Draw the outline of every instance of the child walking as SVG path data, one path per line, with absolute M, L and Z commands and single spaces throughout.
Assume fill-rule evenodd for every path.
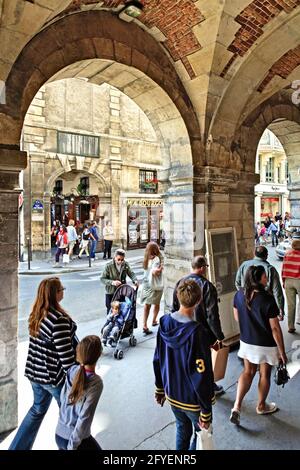
M 55 436 L 57 445 L 60 450 L 101 450 L 100 446 L 95 439 L 91 435 L 91 426 L 96 408 L 103 389 L 103 383 L 101 377 L 95 373 L 96 364 L 102 352 L 102 347 L 100 337 L 93 335 L 84 337 L 79 343 L 76 350 L 76 358 L 79 364 L 73 366 L 68 370 L 65 383 L 60 396 L 61 403 L 58 422 Z

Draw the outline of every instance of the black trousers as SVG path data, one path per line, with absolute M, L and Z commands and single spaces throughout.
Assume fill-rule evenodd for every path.
M 111 307 L 112 297 L 113 299 L 113 294 L 107 294 L 106 292 L 105 296 L 105 300 L 107 311 L 107 315 L 109 312 Z
M 109 240 L 104 240 L 104 258 L 109 257 L 107 258 L 111 258 L 111 252 L 112 244 L 113 242 Z

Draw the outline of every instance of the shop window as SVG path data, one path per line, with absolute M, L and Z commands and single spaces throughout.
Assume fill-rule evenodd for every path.
M 156 193 L 158 192 L 158 188 L 157 171 L 141 170 L 139 172 L 139 187 L 140 193 Z
M 82 156 L 99 157 L 99 137 L 92 136 L 86 135 L 63 132 L 58 132 L 57 137 L 57 143 L 58 153 Z
M 80 182 L 79 187 L 80 191 L 79 191 L 81 195 L 85 196 L 89 195 L 89 177 L 82 177 L 81 179 L 80 177 Z
M 61 180 L 56 180 L 55 185 L 53 189 L 53 193 L 56 195 L 61 195 L 63 192 L 63 181 Z
M 266 168 L 266 182 L 273 182 L 274 180 L 274 158 L 270 158 L 267 163 Z

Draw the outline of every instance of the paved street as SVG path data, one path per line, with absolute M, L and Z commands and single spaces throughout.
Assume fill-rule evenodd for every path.
M 155 346 L 155 335 L 144 338 L 141 332 L 141 323 L 142 308 L 138 307 L 139 328 L 135 332 L 138 342 L 136 348 L 129 348 L 126 340 L 123 341 L 124 358 L 121 362 L 112 358 L 112 350 L 106 348 L 98 366 L 98 373 L 103 377 L 104 390 L 98 406 L 93 424 L 92 431 L 104 449 L 174 450 L 175 438 L 175 427 L 174 418 L 168 405 L 162 408 L 156 405 L 153 397 L 154 385 L 152 366 L 153 351 Z M 236 391 L 236 382 L 241 370 L 241 364 L 237 357 L 237 350 L 231 351 L 225 379 L 221 382 L 227 392 L 217 400 L 217 404 L 214 408 L 214 440 L 217 449 L 300 449 L 300 409 L 294 404 L 298 402 L 300 379 L 300 357 L 295 357 L 295 350 L 299 345 L 300 327 L 296 335 L 288 335 L 286 321 L 282 324 L 289 358 L 293 355 L 294 363 L 290 370 L 292 379 L 284 389 L 275 386 L 272 380 L 270 399 L 278 404 L 280 411 L 271 416 L 258 416 L 255 412 L 257 377 L 244 403 L 241 426 L 238 428 L 230 424 L 228 419 Z M 72 315 L 78 324 L 78 334 L 81 338 L 87 334 L 98 334 L 104 319 L 103 290 L 99 281 L 99 272 L 62 274 L 62 280 L 67 289 L 65 295 L 64 306 Z M 25 316 L 29 309 L 41 277 L 36 276 L 20 276 L 21 306 L 19 357 L 19 419 L 24 416 L 31 404 L 32 394 L 29 383 L 23 375 L 28 345 L 26 339 L 26 325 Z M 35 442 L 34 449 L 56 449 L 54 434 L 58 412 L 56 404 L 52 403 Z M 13 437 L 14 432 L 0 444 L 0 449 L 6 449 Z M 271 248 L 270 259 L 280 270 L 281 262 L 277 260 Z M 138 263 L 133 267 L 140 274 Z

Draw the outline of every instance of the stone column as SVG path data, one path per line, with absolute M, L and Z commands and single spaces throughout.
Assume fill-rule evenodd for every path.
M 111 221 L 114 232 L 114 244 L 119 245 L 121 244 L 120 235 L 120 199 L 121 177 L 121 164 L 119 160 L 115 161 L 111 158 L 111 208 L 112 206 L 111 215 Z
M 120 91 L 110 88 L 110 123 L 109 127 L 110 141 L 109 140 L 110 150 L 111 176 L 111 221 L 115 237 L 114 244 L 122 246 L 120 238 L 121 236 L 120 229 L 121 213 L 120 209 L 121 171 L 122 166 L 121 151 L 122 142 L 117 137 L 121 135 L 120 112 Z
M 0 296 L 1 300 L 0 311 L 0 329 L 1 333 L 0 346 L 0 433 L 16 428 L 18 420 L 17 379 L 18 309 L 18 201 L 20 192 L 19 185 L 19 173 L 26 167 L 27 161 L 26 153 L 16 150 L 0 149 L 0 272 Z
M 254 221 L 255 223 L 261 220 L 261 201 L 263 193 L 256 193 L 255 196 L 255 219 Z

